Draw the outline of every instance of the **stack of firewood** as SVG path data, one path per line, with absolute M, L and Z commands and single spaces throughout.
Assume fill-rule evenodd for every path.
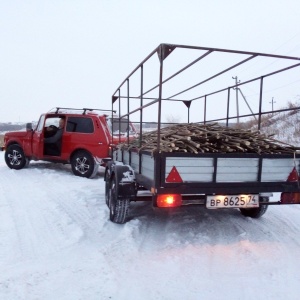
M 179 124 L 160 129 L 160 152 L 176 152 L 199 153 L 230 153 L 237 152 L 265 154 L 293 153 L 300 148 L 295 147 L 279 141 L 272 138 L 272 136 L 267 136 L 256 131 L 237 129 L 221 126 L 216 123 L 203 125 L 194 123 L 188 124 Z M 158 130 L 146 133 L 140 138 L 133 139 L 129 144 L 125 143 L 118 145 L 119 148 L 128 150 L 132 149 L 137 151 L 146 150 L 153 152 L 157 151 L 158 143 Z

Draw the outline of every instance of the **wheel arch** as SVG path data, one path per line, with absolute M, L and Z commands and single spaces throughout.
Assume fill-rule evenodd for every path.
M 23 145 L 22 141 L 16 140 L 11 140 L 7 142 L 8 143 L 3 146 L 5 146 L 5 150 L 7 150 L 9 146 L 15 145 L 19 146 L 23 151 L 26 158 L 30 160 L 32 159 L 32 155 L 31 151 L 29 154 L 27 150 L 29 150 Z
M 13 145 L 16 145 L 22 148 L 23 149 L 22 145 L 17 141 L 13 140 L 10 141 L 6 144 L 8 145 L 5 145 L 6 150 L 9 146 Z
M 75 154 L 81 151 L 84 151 L 91 155 L 95 161 L 95 158 L 93 154 L 88 150 L 82 147 L 78 148 L 77 148 L 72 151 L 69 158 L 70 163 Z
M 119 183 L 120 183 L 123 178 L 124 180 L 124 182 L 129 182 L 127 183 L 134 182 L 135 182 L 135 178 L 134 171 L 131 166 L 122 164 L 123 163 L 118 163 L 111 161 L 109 161 L 105 169 L 105 176 L 109 171 L 110 173 L 110 179 L 114 176 L 116 176 L 118 184 Z
M 8 142 L 6 146 L 5 144 L 5 152 L 10 146 L 15 145 L 21 148 L 24 153 L 25 157 L 30 160 L 31 159 L 31 155 L 28 155 L 28 153 L 25 153 L 25 149 L 22 144 L 18 141 L 14 140 L 12 140 Z
M 135 199 L 136 195 L 136 184 L 134 170 L 130 167 L 132 166 L 121 164 L 116 164 L 112 162 L 110 162 L 110 168 L 106 168 L 106 172 L 110 172 L 110 177 L 109 175 L 110 180 L 114 177 L 118 186 L 118 191 L 119 195 L 121 195 L 125 198 Z

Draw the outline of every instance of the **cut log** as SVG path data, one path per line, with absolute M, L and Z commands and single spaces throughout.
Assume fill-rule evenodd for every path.
M 279 141 L 272 138 L 272 135 L 267 136 L 256 131 L 245 130 L 237 129 L 221 126 L 216 123 L 203 125 L 195 123 L 189 124 L 180 124 L 162 128 L 159 135 L 157 130 L 145 133 L 140 138 L 142 139 L 137 138 L 129 142 L 129 144 L 125 143 L 119 144 L 118 148 L 122 149 L 142 151 L 149 151 L 153 154 L 155 151 L 164 152 L 204 153 L 229 153 L 236 152 L 259 153 L 257 154 L 266 153 L 272 154 L 281 153 L 295 153 L 299 148 Z M 158 149 L 158 143 L 160 144 L 160 149 Z M 158 141 L 158 136 L 160 136 L 160 140 Z

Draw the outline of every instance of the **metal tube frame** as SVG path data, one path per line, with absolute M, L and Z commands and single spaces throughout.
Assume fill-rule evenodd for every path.
M 161 44 L 151 52 L 125 79 L 116 90 L 112 97 L 112 114 L 114 102 L 118 99 L 119 103 L 119 112 L 120 118 L 128 117 L 135 112 L 140 111 L 140 135 L 143 120 L 142 113 L 143 109 L 157 103 L 158 107 L 157 123 L 158 125 L 158 150 L 160 147 L 160 139 L 161 117 L 162 101 L 188 101 L 181 99 L 173 99 L 177 96 L 219 76 L 257 57 L 268 57 L 292 61 L 297 61 L 297 63 L 262 76 L 238 83 L 232 86 L 188 100 L 192 102 L 204 98 L 204 123 L 216 121 L 226 120 L 227 127 L 230 119 L 233 119 L 251 116 L 258 116 L 258 129 L 261 129 L 261 116 L 271 112 L 262 112 L 263 78 L 271 76 L 288 70 L 300 66 L 300 57 L 295 57 L 254 52 L 203 47 L 169 44 Z M 170 80 L 207 56 L 215 52 L 249 55 L 250 56 L 243 60 L 192 86 L 167 98 L 162 98 L 162 88 L 164 83 Z M 249 114 L 237 116 L 229 117 L 229 108 L 230 88 L 237 88 L 242 85 L 255 81 L 260 80 L 259 112 L 254 114 Z M 206 51 L 205 53 L 163 81 L 163 62 L 167 55 L 164 51 L 166 47 L 186 49 L 190 49 Z M 228 90 L 227 102 L 227 113 L 226 118 L 208 120 L 206 114 L 208 96 L 209 96 Z M 143 90 L 143 66 L 156 52 L 159 56 L 160 60 L 159 83 L 145 92 Z M 129 89 L 129 78 L 140 68 L 141 70 L 141 87 L 139 96 L 130 96 Z M 140 99 L 140 107 L 131 111 L 129 109 L 129 99 Z M 127 98 L 127 113 L 121 116 L 121 107 L 120 103 L 122 98 Z M 147 93 L 156 89 L 158 87 L 158 98 L 144 97 Z M 126 81 L 128 85 L 127 92 L 127 96 L 121 96 L 121 89 Z M 272 112 L 277 112 L 300 109 L 300 107 L 280 110 Z M 142 102 L 147 99 L 152 101 L 146 104 Z M 189 111 L 188 113 L 188 123 L 189 121 Z

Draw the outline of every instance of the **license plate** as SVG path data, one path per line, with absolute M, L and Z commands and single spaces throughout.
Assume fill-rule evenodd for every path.
M 207 196 L 206 207 L 210 209 L 225 208 L 248 208 L 259 207 L 259 195 L 255 194 L 245 194 L 241 195 L 221 195 Z

